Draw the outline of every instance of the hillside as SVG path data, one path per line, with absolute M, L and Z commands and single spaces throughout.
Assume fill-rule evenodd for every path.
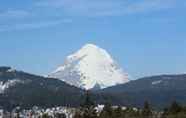
M 35 105 L 46 107 L 57 105 L 66 106 L 79 106 L 82 100 L 83 90 L 82 90 L 78 88 L 67 84 L 57 79 L 46 78 L 44 77 L 31 74 L 20 71 L 14 70 L 9 67 L 0 67 L 0 103 L 1 107 L 8 109 L 10 109 L 16 106 L 29 107 L 31 107 Z
M 101 91 L 96 91 L 100 94 L 106 94 L 114 97 L 111 100 L 112 102 L 116 104 L 130 105 L 135 106 L 142 106 L 144 102 L 144 101 L 148 100 L 152 105 L 156 107 L 161 108 L 168 105 L 169 104 L 173 101 L 178 101 L 179 103 L 186 104 L 186 85 L 185 87 L 186 81 L 186 75 L 185 74 L 181 75 L 164 75 L 148 77 L 142 78 L 137 80 L 131 81 L 128 83 L 115 86 L 104 89 Z

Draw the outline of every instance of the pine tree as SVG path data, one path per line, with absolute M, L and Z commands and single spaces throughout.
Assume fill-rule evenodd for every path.
M 85 98 L 85 100 L 83 104 L 82 105 L 83 108 L 88 108 L 88 109 L 93 106 L 95 106 L 94 102 L 91 100 L 90 93 L 89 91 L 86 91 Z
M 113 118 L 113 110 L 111 104 L 108 102 L 107 102 L 104 107 L 100 115 L 100 118 Z
M 163 111 L 163 115 L 162 113 L 161 118 L 167 118 L 168 114 L 168 108 L 165 108 Z
M 143 110 L 142 111 L 142 117 L 145 118 L 151 118 L 152 116 L 152 111 L 148 102 L 149 101 L 145 101 Z
M 120 106 L 118 107 L 114 110 L 114 117 L 117 118 L 123 118 L 122 114 L 123 116 L 122 112 L 122 108 Z
M 171 105 L 169 109 L 169 112 L 172 114 L 176 114 L 181 111 L 182 108 L 175 100 Z
M 50 118 L 48 114 L 44 113 L 42 116 L 42 118 Z
M 93 101 L 91 100 L 90 93 L 88 90 L 85 95 L 85 100 L 83 104 L 81 106 L 80 111 L 83 113 L 76 114 L 75 117 L 77 118 L 81 117 L 79 118 L 97 118 L 98 116 L 95 109 L 95 105 Z
M 66 118 L 66 115 L 62 113 L 56 113 L 55 116 L 55 118 Z

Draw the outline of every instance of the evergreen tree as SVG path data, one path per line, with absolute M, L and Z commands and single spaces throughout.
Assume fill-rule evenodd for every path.
M 66 115 L 62 113 L 56 113 L 55 116 L 55 118 L 66 118 Z
M 95 105 L 93 101 L 91 100 L 90 93 L 88 90 L 85 95 L 85 100 L 83 104 L 81 106 L 80 111 L 82 112 L 79 113 L 77 112 L 74 117 L 75 118 L 97 118 L 98 116 L 95 109 Z
M 123 118 L 122 114 L 123 116 L 122 112 L 122 108 L 120 106 L 118 107 L 114 110 L 114 114 L 113 112 L 115 118 Z
M 96 105 L 94 103 L 91 99 L 90 92 L 88 91 L 86 91 L 85 98 L 85 100 L 83 104 L 82 103 L 82 107 L 87 108 L 94 106 Z
M 169 109 L 169 112 L 172 114 L 176 114 L 182 110 L 182 108 L 175 100 L 171 105 Z
M 175 101 L 173 102 L 172 103 L 169 108 L 165 111 L 164 112 L 162 115 L 162 118 L 185 118 L 184 114 L 185 116 L 185 114 L 181 106 Z
M 149 101 L 145 101 L 143 110 L 142 111 L 142 117 L 145 118 L 151 118 L 152 116 L 152 111 L 148 102 Z
M 113 110 L 111 104 L 107 102 L 104 107 L 100 115 L 100 118 L 113 118 Z
M 48 114 L 46 113 L 45 112 L 42 116 L 42 118 L 50 118 Z
M 93 108 L 86 109 L 84 110 L 83 117 L 81 118 L 97 118 L 98 117 L 95 109 L 92 107 Z
M 165 108 L 163 111 L 163 115 L 162 113 L 161 118 L 167 118 L 168 114 L 168 108 Z

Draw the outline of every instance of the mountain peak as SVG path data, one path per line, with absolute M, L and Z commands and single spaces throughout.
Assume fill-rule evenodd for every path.
M 68 83 L 82 88 L 89 89 L 94 88 L 95 85 L 100 86 L 100 88 L 104 88 L 118 84 L 121 84 L 129 81 L 128 79 L 128 75 L 125 73 L 123 71 L 112 58 L 107 51 L 93 44 L 85 44 L 81 49 L 67 57 L 64 64 L 58 68 L 51 74 L 49 76 L 51 77 L 58 78 Z
M 88 43 L 90 44 L 85 44 L 80 50 L 93 51 L 99 51 L 101 48 L 98 46 L 94 44 Z
M 107 58 L 107 60 L 109 60 L 113 62 L 112 58 L 108 53 L 107 51 L 93 44 L 87 44 L 85 45 L 79 50 L 73 54 L 68 56 L 67 59 L 73 60 L 73 59 L 77 58 L 82 59 L 86 57 L 88 59 L 90 60 L 88 61 L 93 60 L 90 62 L 96 62 L 96 59 L 98 62 L 98 60 Z
M 88 48 L 91 49 L 89 48 L 93 49 L 91 48 L 97 49 L 99 47 L 94 44 L 89 43 L 87 44 L 86 44 L 82 47 L 84 48 Z

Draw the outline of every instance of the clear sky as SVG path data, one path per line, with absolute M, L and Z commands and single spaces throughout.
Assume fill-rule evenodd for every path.
M 46 75 L 63 63 L 65 57 L 78 49 L 86 43 L 93 43 L 107 50 L 126 72 L 128 72 L 132 79 L 136 79 L 140 77 L 159 74 L 174 74 L 186 72 L 186 0 L 0 0 L 0 66 L 11 66 L 17 69 L 37 74 Z

